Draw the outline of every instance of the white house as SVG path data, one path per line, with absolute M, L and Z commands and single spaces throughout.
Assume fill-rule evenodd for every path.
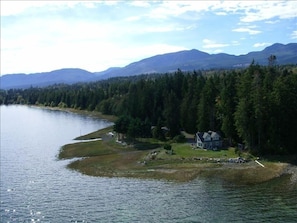
M 221 137 L 217 132 L 211 131 L 207 131 L 209 132 L 200 132 L 196 133 L 196 140 L 197 146 L 198 148 L 215 150 L 221 148 L 222 146 L 222 142 Z

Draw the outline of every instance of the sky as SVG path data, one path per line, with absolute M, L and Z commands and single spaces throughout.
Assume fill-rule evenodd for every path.
M 15 1 L 1 0 L 1 74 L 46 72 L 63 68 L 79 68 L 94 72 L 102 71 L 112 67 L 122 67 L 145 58 L 160 54 L 195 49 L 213 54 L 222 52 L 235 55 L 246 54 L 252 51 L 260 51 L 274 43 L 280 43 L 284 44 L 297 42 L 297 1 L 184 1 L 96 1 Z

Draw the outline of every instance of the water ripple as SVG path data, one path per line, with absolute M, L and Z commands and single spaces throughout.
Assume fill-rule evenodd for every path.
M 178 183 L 163 181 L 128 179 L 122 178 L 99 178 L 86 176 L 65 168 L 69 160 L 57 161 L 56 156 L 61 145 L 68 143 L 81 132 L 87 133 L 107 124 L 98 120 L 69 113 L 57 112 L 47 112 L 46 110 L 29 108 L 24 106 L 1 107 L 1 124 L 1 153 L 0 222 L 132 222 L 186 222 L 296 222 L 297 216 L 297 190 L 288 186 L 289 178 L 283 177 L 270 182 L 251 186 L 236 186 L 227 184 L 218 180 L 197 179 L 187 183 Z

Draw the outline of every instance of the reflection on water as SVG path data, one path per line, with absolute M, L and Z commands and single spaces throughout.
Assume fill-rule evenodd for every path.
M 1 106 L 1 216 L 1 222 L 296 222 L 297 214 L 297 190 L 290 186 L 288 177 L 284 177 L 262 184 L 250 186 L 235 186 L 213 179 L 199 179 L 186 183 L 178 183 L 162 181 L 130 179 L 122 178 L 103 178 L 86 176 L 70 170 L 65 167 L 69 161 L 59 161 L 55 158 L 61 146 L 72 141 L 75 137 L 104 127 L 111 124 L 105 121 L 60 111 L 52 111 L 24 106 Z

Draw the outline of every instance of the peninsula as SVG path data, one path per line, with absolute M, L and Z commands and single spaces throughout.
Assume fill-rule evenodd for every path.
M 76 138 L 80 142 L 64 145 L 61 149 L 59 155 L 59 159 L 82 158 L 72 162 L 68 166 L 69 168 L 91 176 L 110 177 L 124 177 L 169 180 L 183 182 L 192 180 L 198 177 L 214 177 L 237 184 L 252 184 L 264 182 L 285 175 L 290 176 L 292 182 L 296 185 L 297 179 L 297 167 L 284 162 L 278 162 L 266 160 L 260 160 L 262 166 L 255 162 L 256 157 L 254 157 L 248 153 L 241 153 L 241 156 L 246 161 L 242 163 L 236 162 L 229 162 L 230 159 L 234 159 L 238 157 L 234 148 L 230 148 L 223 150 L 213 151 L 198 149 L 190 143 L 178 143 L 171 141 L 172 150 L 168 151 L 164 149 L 164 142 L 149 138 L 139 138 L 132 141 L 122 142 L 117 141 L 112 125 L 104 129 Z

